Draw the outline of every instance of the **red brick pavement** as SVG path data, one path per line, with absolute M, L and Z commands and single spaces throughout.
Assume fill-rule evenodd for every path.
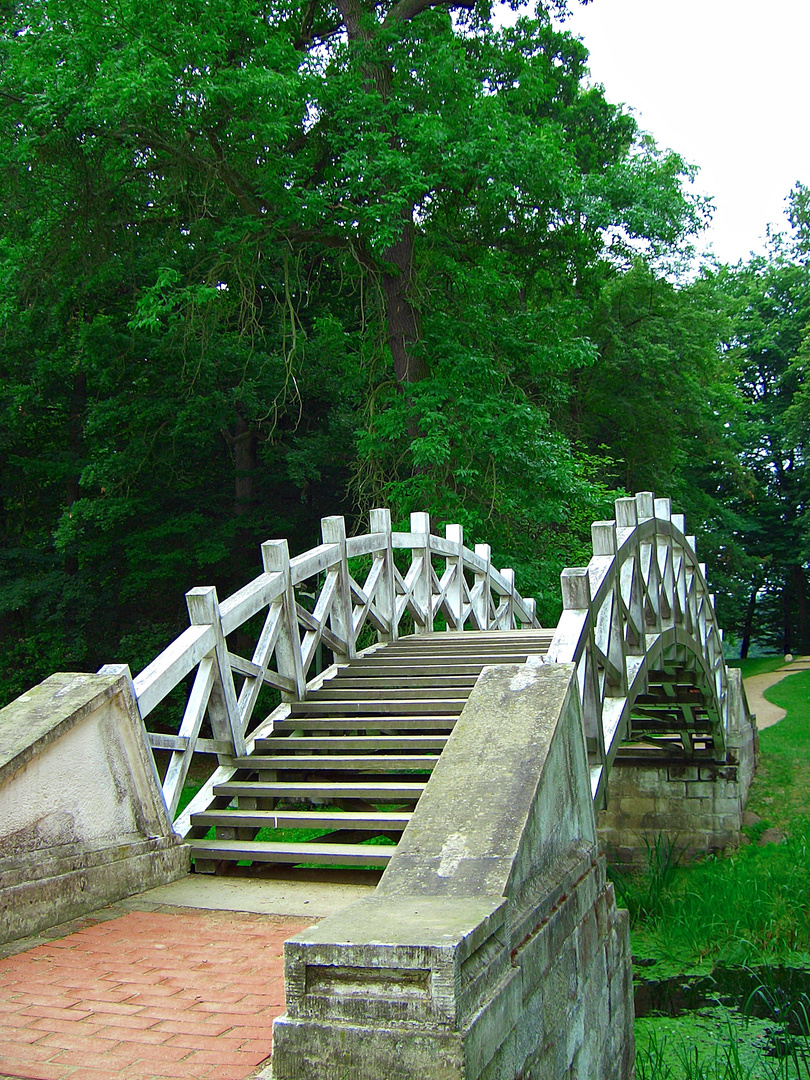
M 283 941 L 310 924 L 297 919 L 236 912 L 164 911 L 136 911 L 84 927 L 79 931 L 0 961 L 0 1075 L 41 1080 L 154 1080 L 181 1077 L 185 1080 L 243 1080 L 270 1056 L 273 1018 L 284 1012 Z

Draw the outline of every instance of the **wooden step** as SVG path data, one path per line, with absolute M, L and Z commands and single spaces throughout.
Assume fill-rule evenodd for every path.
M 305 801 L 311 797 L 321 799 L 359 799 L 388 803 L 416 801 L 422 793 L 427 782 L 423 781 L 393 782 L 385 781 L 364 783 L 359 781 L 353 782 L 321 781 L 317 782 L 230 781 L 214 786 L 213 793 L 215 797 L 228 797 L 285 798 L 294 801 L 298 799 Z
M 396 685 L 394 680 L 387 680 L 382 687 L 352 686 L 347 687 L 325 685 L 313 694 L 308 700 L 313 702 L 330 701 L 350 702 L 354 700 L 360 702 L 371 701 L 386 702 L 395 701 L 406 702 L 428 700 L 466 700 L 474 684 L 464 687 L 450 687 L 445 689 L 434 684 L 423 687 L 416 687 Z
M 377 655 L 388 663 L 397 663 L 405 660 L 416 663 L 440 663 L 446 660 L 452 663 L 480 663 L 485 664 L 494 662 L 511 663 L 521 663 L 530 655 L 542 655 L 545 650 L 541 649 L 500 646 L 492 646 L 491 648 L 447 649 L 428 649 L 410 648 L 401 650 L 391 647 Z M 374 662 L 370 659 L 357 661 L 359 663 Z
M 191 855 L 194 860 L 227 861 L 254 861 L 299 864 L 303 863 L 323 865 L 348 866 L 364 865 L 373 866 L 386 866 L 396 848 L 392 845 L 305 843 L 291 844 L 251 841 L 190 839 L 186 841 L 191 848 Z
M 450 732 L 455 723 L 456 717 L 452 715 L 422 717 L 385 715 L 387 716 L 341 717 L 298 717 L 274 722 L 273 731 L 299 731 L 303 730 L 322 731 L 331 731 L 369 729 L 387 731 L 432 731 L 442 730 Z
M 443 692 L 459 690 L 468 693 L 474 686 L 480 673 L 477 671 L 458 676 L 445 676 L 438 674 L 403 675 L 400 669 L 390 668 L 391 674 L 383 675 L 374 672 L 358 677 L 340 676 L 323 684 L 323 688 L 317 691 L 319 695 L 327 690 L 331 691 L 335 690 L 348 691 L 350 688 L 365 692 L 377 689 L 386 689 L 394 687 L 409 691 L 428 690 Z
M 433 698 L 408 701 L 406 710 L 401 700 L 384 701 L 318 701 L 314 696 L 311 700 L 291 703 L 290 717 L 327 715 L 348 716 L 397 714 L 404 712 L 410 715 L 459 715 L 467 698 Z
M 384 663 L 382 659 L 377 663 L 359 663 L 338 670 L 332 682 L 334 684 L 354 683 L 372 685 L 379 679 L 383 685 L 394 679 L 402 685 L 431 685 L 446 686 L 457 685 L 466 687 L 475 684 L 483 666 L 474 663 L 453 665 L 439 664 L 433 665 L 405 664 L 397 665 L 390 662 Z
M 223 810 L 198 813 L 191 816 L 192 825 L 196 827 L 276 828 L 295 829 L 348 829 L 373 832 L 403 831 L 411 818 L 411 812 L 394 811 L 390 812 L 331 811 Z
M 372 735 L 358 736 L 344 735 L 319 737 L 315 736 L 281 736 L 274 738 L 256 739 L 255 750 L 257 754 L 274 753 L 278 751 L 353 750 L 442 750 L 447 741 L 448 735 L 398 735 L 378 736 Z
M 395 772 L 404 770 L 427 771 L 434 769 L 439 755 L 396 755 L 382 753 L 367 755 L 356 754 L 352 755 L 326 754 L 316 756 L 310 755 L 254 755 L 234 758 L 237 768 L 259 771 L 286 771 L 307 772 L 325 770 L 337 772 L 351 771 Z

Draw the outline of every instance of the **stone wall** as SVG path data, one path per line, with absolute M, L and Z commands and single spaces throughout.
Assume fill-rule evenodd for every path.
M 625 914 L 618 911 L 598 851 L 587 761 L 573 666 L 527 664 L 484 669 L 375 894 L 285 943 L 287 1013 L 274 1024 L 273 1077 L 277 1080 L 572 1080 L 626 1080 L 633 1075 L 633 1012 L 629 935 Z
M 0 942 L 11 941 L 84 914 L 133 893 L 170 881 L 189 872 L 189 850 L 172 830 L 127 675 L 93 675 L 62 673 L 53 675 L 0 711 Z
M 666 836 L 689 859 L 739 845 L 743 812 L 755 766 L 758 747 L 757 731 L 747 703 L 739 669 L 729 669 L 729 684 L 731 725 L 727 735 L 726 760 L 722 762 L 681 763 L 651 760 L 642 756 L 616 757 L 609 779 L 607 808 L 598 814 L 599 835 L 610 861 L 629 866 L 644 866 L 648 850 L 658 836 Z

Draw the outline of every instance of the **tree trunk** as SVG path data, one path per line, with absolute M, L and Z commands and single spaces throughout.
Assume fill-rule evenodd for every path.
M 75 463 L 75 471 L 66 479 L 65 500 L 68 511 L 80 497 L 80 465 L 83 437 L 83 419 L 86 405 L 87 389 L 87 377 L 85 372 L 80 371 L 75 374 L 70 399 L 68 443 L 70 453 Z M 65 553 L 64 564 L 65 572 L 71 576 L 75 576 L 79 569 L 78 553 L 75 549 Z
M 410 294 L 414 273 L 414 230 L 411 211 L 402 210 L 403 226 L 400 239 L 384 251 L 382 257 L 385 263 L 392 264 L 396 270 L 383 272 L 382 277 L 387 325 L 387 335 L 393 359 L 396 379 L 400 386 L 416 383 L 428 374 L 423 360 L 413 355 L 412 349 L 418 340 L 418 319 Z
M 792 583 L 792 593 L 795 598 L 797 619 L 795 639 L 797 648 L 802 652 L 806 651 L 810 645 L 808 638 L 808 618 L 807 585 L 804 569 L 800 564 L 795 564 L 791 567 Z
M 791 614 L 790 591 L 791 575 L 789 567 L 785 576 L 782 596 L 783 618 L 783 630 L 782 651 L 785 656 L 791 652 Z
M 236 426 L 235 433 L 230 440 L 233 448 L 235 469 L 234 514 L 238 518 L 249 513 L 252 508 L 254 495 L 253 490 L 253 481 L 258 464 L 257 459 L 257 440 L 255 432 L 243 415 L 241 404 L 236 404 Z
M 748 604 L 744 624 L 740 650 L 740 659 L 746 659 L 748 654 L 756 604 L 756 600 L 760 585 L 760 575 L 755 573 L 752 579 Z

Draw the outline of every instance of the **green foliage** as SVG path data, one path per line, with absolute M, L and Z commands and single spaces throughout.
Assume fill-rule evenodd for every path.
M 659 269 L 676 259 L 701 221 L 703 206 L 683 192 L 691 169 L 638 136 L 634 120 L 583 83 L 587 56 L 582 43 L 555 29 L 544 11 L 499 31 L 483 9 L 452 13 L 452 0 L 413 12 L 401 3 L 359 4 L 357 21 L 324 4 L 256 5 L 219 0 L 82 5 L 73 0 L 19 0 L 3 9 L 0 37 L 0 474 L 0 624 L 8 641 L 0 695 L 10 695 L 55 667 L 86 667 L 143 655 L 142 643 L 183 627 L 182 591 L 207 579 L 225 594 L 256 573 L 258 542 L 281 534 L 296 550 L 316 543 L 318 517 L 389 501 L 397 517 L 427 507 L 437 524 L 459 519 L 472 538 L 491 542 L 497 564 L 514 566 L 523 592 L 536 592 L 545 622 L 557 619 L 561 567 L 586 558 L 590 520 L 606 515 L 624 479 L 612 464 L 622 451 L 579 436 L 563 420 L 580 377 L 598 362 L 593 310 L 607 282 L 642 253 Z
M 615 884 L 618 905 L 628 910 L 632 927 L 644 920 L 655 920 L 660 917 L 668 895 L 674 883 L 676 870 L 681 860 L 682 853 L 677 849 L 677 838 L 658 834 L 651 843 L 645 836 L 646 852 L 646 868 L 641 874 L 626 874 L 613 867 L 609 868 L 610 878 Z
M 749 796 L 747 807 L 762 819 L 760 828 L 750 831 L 751 842 L 726 857 L 713 857 L 668 873 L 666 887 L 655 891 L 656 907 L 637 917 L 633 944 L 634 954 L 650 957 L 671 971 L 716 964 L 737 965 L 756 962 L 791 961 L 797 955 L 810 955 L 810 792 L 806 779 L 810 747 L 810 671 L 790 675 L 766 691 L 768 698 L 786 709 L 785 719 L 760 733 L 761 757 Z M 756 843 L 765 828 L 778 826 L 788 834 L 781 843 Z M 657 860 L 669 871 L 665 860 Z
M 760 743 L 762 754 L 757 780 L 749 799 L 749 808 L 774 825 L 784 830 L 793 830 L 794 818 L 810 818 L 810 800 L 808 796 L 806 763 L 810 754 L 810 672 L 804 671 L 789 675 L 764 692 L 768 700 L 787 711 L 785 718 L 760 733 Z
M 808 1043 L 810 1028 L 807 1024 L 796 1034 L 788 1031 L 784 1016 L 777 1012 L 767 1019 L 755 1019 L 738 1010 L 719 1006 L 672 1018 L 644 1018 L 636 1022 L 636 1067 L 638 1080 L 805 1080 L 808 1076 Z M 782 1032 L 781 1056 L 769 1056 L 766 1047 L 777 1031 Z

